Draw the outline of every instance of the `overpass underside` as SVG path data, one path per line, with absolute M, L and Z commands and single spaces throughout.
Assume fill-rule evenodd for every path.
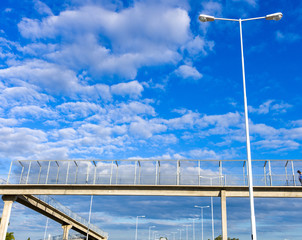
M 202 197 L 218 197 L 221 195 L 221 191 L 225 191 L 226 197 L 249 197 L 249 188 L 246 186 L 194 186 L 180 185 L 176 186 L 166 185 L 119 185 L 96 185 L 82 184 L 72 185 L 50 184 L 6 184 L 4 185 L 0 185 L 0 194 L 3 195 L 76 195 L 108 195 L 131 196 L 179 196 Z M 302 198 L 302 186 L 254 186 L 254 197 L 267 198 Z

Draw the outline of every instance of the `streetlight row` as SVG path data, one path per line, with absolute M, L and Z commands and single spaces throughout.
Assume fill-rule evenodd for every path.
M 200 206 L 196 205 L 193 207 L 198 208 L 202 209 L 201 210 L 201 222 L 202 240 L 203 240 L 203 208 L 207 208 L 211 207 L 209 205 L 205 206 Z M 141 218 L 145 218 L 145 216 L 137 216 L 136 219 L 136 227 L 135 240 L 137 240 L 138 232 L 138 219 Z M 193 217 L 193 240 L 195 240 L 195 220 L 197 220 L 198 219 L 194 218 Z M 184 227 L 186 227 L 186 240 L 188 240 L 188 227 L 191 226 L 192 226 L 191 224 L 185 224 Z M 155 226 L 149 226 L 149 240 L 151 240 L 151 229 L 157 227 Z M 153 235 L 152 239 L 155 239 L 155 233 L 159 231 L 153 231 Z M 175 234 L 178 232 L 171 232 L 173 235 L 173 240 L 175 240 Z M 177 229 L 180 233 L 180 240 L 181 240 L 181 231 L 184 229 Z M 212 212 L 212 225 L 213 225 L 213 210 Z M 213 226 L 212 227 L 212 231 L 214 230 Z M 214 235 L 214 233 L 212 232 L 213 237 Z

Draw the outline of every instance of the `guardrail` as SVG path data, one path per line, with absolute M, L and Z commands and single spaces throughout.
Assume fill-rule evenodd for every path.
M 25 160 L 21 161 L 12 161 L 9 173 L 6 179 L 2 184 L 80 184 L 123 185 L 190 185 L 207 186 L 211 185 L 226 186 L 248 186 L 248 179 L 246 165 L 246 160 L 118 160 L 95 160 L 91 161 L 83 160 L 67 160 L 63 161 L 53 160 Z M 253 180 L 254 186 L 293 186 L 300 185 L 294 166 L 298 169 L 302 167 L 302 160 L 253 160 Z
M 91 230 L 92 230 L 100 235 L 106 237 L 108 240 L 108 233 L 105 232 L 95 225 L 90 223 L 85 219 L 77 214 L 71 211 L 70 209 L 58 202 L 54 199 L 51 197 L 47 195 L 33 195 L 42 201 L 53 207 L 63 213 L 80 223 L 82 224 Z

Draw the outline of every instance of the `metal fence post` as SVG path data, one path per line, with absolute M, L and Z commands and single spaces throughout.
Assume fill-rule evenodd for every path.
M 26 180 L 26 185 L 28 182 L 30 172 L 31 166 L 32 161 L 30 161 L 27 175 Z
M 10 175 L 11 173 L 12 165 L 13 161 L 11 161 L 10 168 L 9 167 L 9 172 L 6 183 L 9 184 Z
M 293 161 L 291 161 L 291 165 L 292 169 L 293 180 L 294 186 L 296 186 L 295 175 L 294 166 Z
M 269 170 L 270 182 L 270 186 L 272 186 L 273 185 L 272 178 L 271 166 L 270 159 L 268 162 Z

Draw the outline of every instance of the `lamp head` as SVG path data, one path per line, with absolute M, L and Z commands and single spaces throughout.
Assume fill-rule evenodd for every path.
M 277 21 L 281 19 L 283 15 L 281 12 L 276 13 L 267 15 L 266 15 L 265 19 L 268 20 L 273 20 Z
M 202 22 L 210 22 L 215 20 L 216 19 L 212 16 L 201 14 L 199 16 L 199 20 Z

